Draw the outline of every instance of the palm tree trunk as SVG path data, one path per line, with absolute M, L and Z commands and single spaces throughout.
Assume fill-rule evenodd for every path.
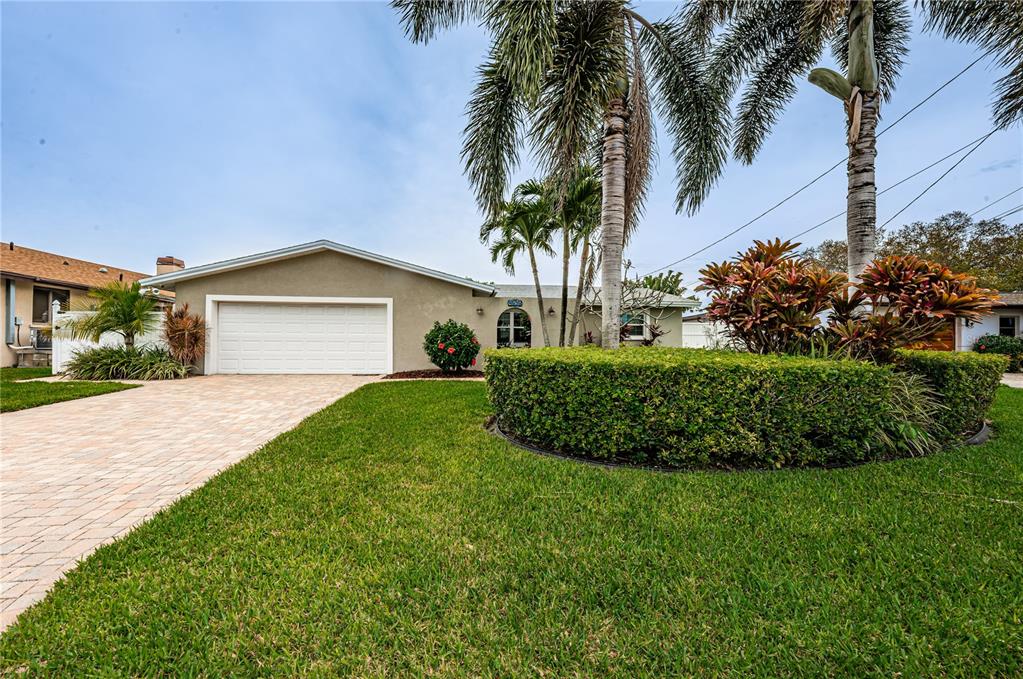
M 123 343 L 126 348 L 130 349 L 134 347 L 135 341 L 135 336 L 133 333 L 129 333 L 125 332 L 123 336 Z
M 545 306 L 542 294 L 542 290 L 538 274 L 538 269 L 534 251 L 532 247 L 528 249 L 538 303 L 541 329 L 545 347 L 551 347 L 548 330 Z
M 625 221 L 626 149 L 625 129 L 628 116 L 623 98 L 619 97 L 611 102 L 604 118 L 604 132 L 602 166 L 601 244 L 602 263 L 601 272 L 602 346 L 607 349 L 618 349 L 620 340 L 622 281 L 622 263 Z
M 576 296 L 575 297 L 571 326 L 568 338 L 569 344 L 576 344 L 576 332 L 578 324 L 582 298 L 585 285 L 587 267 L 589 264 L 589 238 L 585 238 L 581 250 L 579 277 Z
M 847 169 L 848 182 L 847 211 L 848 274 L 850 282 L 858 282 L 860 274 L 874 258 L 876 230 L 876 194 L 875 173 L 876 151 L 876 128 L 878 112 L 878 94 L 865 91 L 862 95 L 862 108 L 859 134 L 857 139 L 849 144 L 849 155 Z
M 559 335 L 559 346 L 564 347 L 566 344 L 566 328 L 568 304 L 568 288 L 570 256 L 570 229 L 568 224 L 563 224 L 563 246 L 562 277 L 561 306 L 561 313 Z

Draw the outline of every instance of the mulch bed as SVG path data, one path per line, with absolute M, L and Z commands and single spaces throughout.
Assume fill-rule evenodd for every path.
M 383 379 L 478 379 L 484 376 L 482 371 L 478 370 L 464 370 L 447 372 L 437 369 L 429 370 L 417 370 L 392 373 L 384 376 Z

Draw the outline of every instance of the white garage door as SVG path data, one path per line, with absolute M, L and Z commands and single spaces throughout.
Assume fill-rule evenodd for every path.
M 382 305 L 245 303 L 221 302 L 218 311 L 216 372 L 252 374 L 291 373 L 302 374 L 329 373 L 384 373 L 388 371 L 387 307 Z

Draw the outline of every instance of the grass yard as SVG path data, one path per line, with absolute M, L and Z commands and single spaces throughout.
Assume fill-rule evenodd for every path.
M 462 382 L 404 382 L 370 385 L 330 406 L 122 539 L 96 552 L 0 638 L 0 675 L 27 670 L 51 675 L 423 675 L 662 676 L 671 674 L 784 675 L 1018 675 L 1023 662 L 1023 392 L 1001 387 L 993 413 L 999 438 L 987 444 L 917 459 L 831 471 L 660 474 L 636 470 L 611 470 L 533 455 L 493 438 L 480 427 L 488 412 L 484 384 Z
M 48 366 L 43 368 L 0 368 L 0 412 L 15 411 L 53 403 L 120 391 L 138 386 L 111 382 L 88 382 L 84 381 L 56 382 L 23 382 L 30 379 L 49 376 L 52 372 Z

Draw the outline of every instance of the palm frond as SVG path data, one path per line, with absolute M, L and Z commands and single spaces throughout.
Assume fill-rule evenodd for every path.
M 508 183 L 508 177 L 519 164 L 520 135 L 525 111 L 519 94 L 499 64 L 492 60 L 479 68 L 479 80 L 467 109 L 468 122 L 464 131 L 462 158 L 468 178 L 475 191 L 478 204 L 484 212 L 491 213 L 498 209 Z
M 487 17 L 487 25 L 494 36 L 494 49 L 499 62 L 505 70 L 504 76 L 527 102 L 533 102 L 538 95 L 545 75 L 551 64 L 557 33 L 556 18 L 557 2 L 553 0 L 533 0 L 526 2 L 496 2 Z
M 558 15 L 556 44 L 551 67 L 547 73 L 539 99 L 531 133 L 535 154 L 549 172 L 557 174 L 562 182 L 566 181 L 587 152 L 598 133 L 607 103 L 624 92 L 625 45 L 620 1 L 603 3 L 572 3 Z
M 468 21 L 479 19 L 485 15 L 493 0 L 392 0 L 391 5 L 399 14 L 399 20 L 409 38 L 414 42 L 428 42 L 440 31 Z
M 978 44 L 986 54 L 993 55 L 998 64 L 1010 70 L 995 83 L 996 98 L 993 108 L 994 123 L 1001 128 L 1007 127 L 1023 119 L 1023 1 L 1012 0 L 980 2 L 961 0 L 923 0 L 918 2 L 927 16 L 924 29 L 938 32 L 951 39 Z
M 820 58 L 826 36 L 819 34 L 810 36 L 804 36 L 780 46 L 759 62 L 741 97 L 737 111 L 735 135 L 733 150 L 736 157 L 747 164 L 752 162 L 772 128 L 797 90 L 797 84 Z
M 707 63 L 697 43 L 688 39 L 684 17 L 677 16 L 672 20 L 655 24 L 652 30 L 646 27 L 639 33 L 645 62 L 655 84 L 655 102 L 672 143 L 672 155 L 675 161 L 677 182 L 676 209 L 692 214 L 697 210 L 720 175 L 726 161 L 729 129 L 728 93 L 709 85 L 705 75 Z
M 874 0 L 874 52 L 878 67 L 878 93 L 884 102 L 890 101 L 904 65 L 904 59 L 908 53 L 912 19 L 910 10 L 902 0 Z M 848 69 L 849 32 L 845 30 L 837 30 L 831 38 L 831 53 L 845 73 Z
M 624 241 L 626 245 L 642 213 L 650 181 L 654 159 L 654 134 L 649 93 L 638 35 L 633 17 L 625 17 L 629 32 L 631 74 L 627 98 L 629 117 L 627 140 Z

